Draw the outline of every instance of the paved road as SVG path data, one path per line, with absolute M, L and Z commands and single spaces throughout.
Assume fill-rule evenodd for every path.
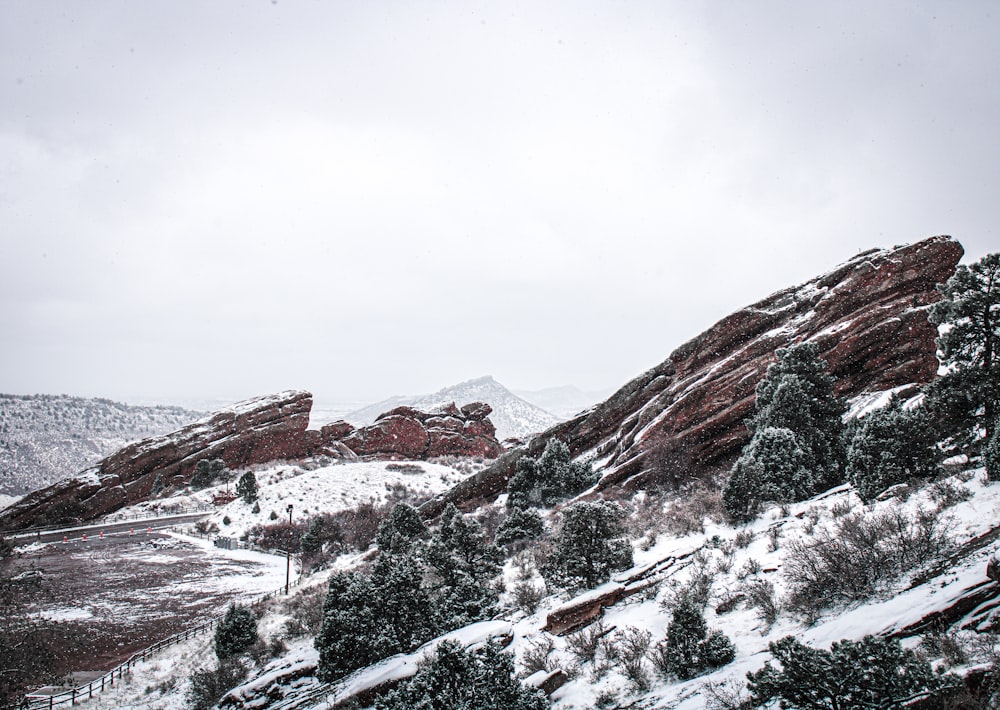
M 202 512 L 137 520 L 74 527 L 37 533 L 25 533 L 14 535 L 9 538 L 21 545 L 31 541 L 48 542 L 66 540 L 70 541 L 77 540 L 82 541 L 86 535 L 86 540 L 101 539 L 101 535 L 126 535 L 146 533 L 198 521 L 211 515 L 212 511 Z

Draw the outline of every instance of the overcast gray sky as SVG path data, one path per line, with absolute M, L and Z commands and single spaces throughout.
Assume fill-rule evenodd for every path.
M 0 391 L 143 399 L 240 398 L 290 388 L 308 388 L 326 402 L 424 392 L 485 373 L 516 389 L 573 383 L 588 390 L 619 386 L 731 311 L 831 268 L 861 250 L 950 233 L 964 243 L 969 260 L 999 249 L 1000 212 L 1000 13 L 995 2 L 397 2 L 59 2 L 2 0 L 0 21 Z

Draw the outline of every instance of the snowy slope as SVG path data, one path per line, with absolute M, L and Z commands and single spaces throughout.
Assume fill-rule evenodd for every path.
M 512 437 L 523 438 L 546 429 L 560 421 L 558 417 L 518 397 L 490 376 L 484 376 L 444 388 L 432 394 L 409 396 L 396 396 L 354 411 L 346 416 L 346 420 L 356 425 L 372 424 L 377 416 L 396 407 L 406 405 L 425 411 L 436 406 L 454 402 L 459 406 L 476 401 L 487 402 L 493 409 L 490 418 L 497 430 L 497 438 L 501 440 Z

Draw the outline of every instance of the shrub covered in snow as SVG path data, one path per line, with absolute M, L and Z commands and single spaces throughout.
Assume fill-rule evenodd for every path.
M 598 477 L 589 464 L 572 461 L 567 445 L 557 439 L 550 439 L 543 453 L 536 459 L 523 455 L 518 461 L 515 473 L 510 479 L 508 505 L 510 509 L 534 506 L 550 506 L 585 490 L 594 484 Z
M 257 626 L 256 621 L 250 609 L 243 606 L 234 604 L 229 607 L 226 614 L 217 627 L 214 639 L 215 650 L 218 658 L 223 660 L 239 654 L 251 648 L 258 641 Z
M 910 515 L 897 506 L 878 512 L 849 514 L 838 520 L 833 529 L 821 527 L 812 539 L 796 539 L 788 542 L 783 571 L 788 583 L 787 606 L 809 618 L 820 610 L 838 603 L 866 599 L 896 580 L 904 573 L 940 556 L 948 545 L 948 539 L 936 514 L 925 510 Z
M 887 407 L 869 413 L 861 421 L 849 445 L 847 456 L 847 476 L 863 500 L 870 501 L 889 487 L 913 478 L 930 478 L 937 473 L 940 453 L 935 443 L 931 424 L 923 409 L 905 410 L 898 400 L 893 399 Z
M 498 646 L 491 644 L 478 651 L 467 651 L 457 642 L 445 641 L 438 646 L 435 657 L 402 686 L 379 699 L 375 706 L 377 710 L 545 710 L 550 704 L 540 691 L 523 686 L 513 676 L 513 663 L 509 655 L 502 652 Z
M 834 378 L 824 372 L 825 362 L 818 357 L 815 346 L 808 342 L 777 350 L 778 361 L 771 365 L 756 390 L 756 412 L 746 423 L 753 435 L 734 467 L 723 493 L 724 506 L 731 517 L 739 521 L 749 520 L 756 516 L 760 503 L 767 501 L 783 502 L 802 500 L 842 481 L 845 467 L 844 426 L 842 420 L 847 405 L 833 393 Z
M 838 708 L 883 708 L 900 707 L 955 687 L 960 681 L 954 676 L 935 673 L 929 663 L 911 650 L 903 649 L 898 640 L 868 635 L 858 642 L 847 640 L 835 642 L 829 651 L 811 648 L 789 636 L 769 644 L 770 652 L 782 669 L 775 669 L 769 661 L 760 671 L 748 673 L 749 686 L 754 706 L 764 706 L 780 699 L 782 707 L 793 707 L 805 710 L 828 710 Z
M 685 595 L 676 606 L 664 640 L 656 645 L 653 656 L 654 663 L 660 672 L 667 676 L 685 680 L 693 677 L 707 670 L 729 664 L 735 657 L 735 649 L 731 641 L 720 631 L 708 631 L 701 609 L 691 597 Z
M 614 572 L 630 568 L 633 563 L 632 547 L 625 536 L 624 511 L 618 504 L 605 501 L 595 503 L 583 502 L 572 505 L 563 510 L 561 527 L 555 539 L 555 549 L 544 570 L 546 576 L 569 588 L 589 588 L 607 581 Z

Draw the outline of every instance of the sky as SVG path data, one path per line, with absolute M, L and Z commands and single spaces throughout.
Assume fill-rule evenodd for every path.
M 365 401 L 426 392 L 488 373 L 510 388 L 532 389 L 571 384 L 587 390 L 617 388 L 723 317 L 780 289 L 805 281 L 862 251 L 949 233 L 965 245 L 967 263 L 1000 248 L 1000 44 L 1000 11 L 994 2 L 523 2 L 91 1 L 1 0 L 0 16 L 0 392 L 69 394 L 137 401 L 233 400 L 293 388 L 311 390 L 319 401 Z

